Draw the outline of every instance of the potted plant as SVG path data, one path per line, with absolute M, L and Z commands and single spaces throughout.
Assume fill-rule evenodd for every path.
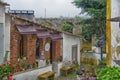
M 19 53 L 18 54 L 18 63 L 21 59 L 21 57 Z
M 26 60 L 27 59 L 25 55 L 23 58 L 23 60 Z
M 23 71 L 26 70 L 27 66 L 27 65 L 23 63 L 22 62 L 21 67 Z
M 50 63 L 50 59 L 48 57 L 46 60 L 46 64 L 49 65 Z
M 38 68 L 38 64 L 36 63 L 34 63 L 34 68 L 37 69 Z
M 60 58 L 59 58 L 55 61 L 59 63 L 61 60 Z
M 76 69 L 75 72 L 77 76 L 77 79 L 80 80 L 81 75 L 85 74 L 84 73 L 82 70 L 78 69 Z

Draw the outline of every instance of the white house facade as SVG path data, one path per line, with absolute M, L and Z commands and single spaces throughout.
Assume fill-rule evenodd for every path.
M 0 64 L 2 64 L 4 59 L 3 56 L 4 58 L 5 50 L 5 6 L 10 4 L 5 3 L 0 1 Z
M 63 61 L 67 60 L 71 61 L 75 60 L 76 61 L 80 64 L 80 37 L 78 37 L 76 36 L 63 33 Z

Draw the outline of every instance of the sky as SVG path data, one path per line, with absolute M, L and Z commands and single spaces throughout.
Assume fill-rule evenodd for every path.
M 59 16 L 67 17 L 71 17 L 78 16 L 80 12 L 81 9 L 76 8 L 71 2 L 74 0 L 3 0 L 6 2 L 10 4 L 10 9 L 13 10 L 11 9 L 18 10 L 34 10 L 35 12 L 35 16 L 37 17 L 39 17 L 46 18 L 44 17 L 48 18 L 61 17 Z

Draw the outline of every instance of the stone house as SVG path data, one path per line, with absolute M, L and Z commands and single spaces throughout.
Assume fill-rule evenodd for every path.
M 8 21 L 10 25 L 7 27 L 10 27 L 10 36 L 9 34 L 10 40 L 10 57 L 9 59 L 10 61 L 15 63 L 21 59 L 25 58 L 26 64 L 32 64 L 36 62 L 38 58 L 39 59 L 43 60 L 46 59 L 50 59 L 51 64 L 52 62 L 58 60 L 56 59 L 60 58 L 60 48 L 62 37 L 60 31 L 54 30 L 54 29 L 43 26 L 39 25 L 41 24 L 36 23 L 31 20 L 24 18 L 11 14 L 6 14 L 6 23 L 8 19 Z M 12 17 L 12 21 L 11 19 Z
M 36 78 L 38 74 L 41 74 L 48 71 L 52 71 L 52 65 L 46 65 L 46 63 L 49 59 L 49 64 L 51 64 L 59 60 L 60 62 L 57 69 L 58 73 L 59 76 L 60 72 L 59 70 L 62 65 L 62 61 L 66 60 L 66 59 L 70 61 L 74 60 L 80 64 L 80 37 L 66 32 L 61 31 L 51 27 L 41 25 L 41 24 L 37 22 L 32 19 L 30 19 L 20 16 L 13 14 L 5 13 L 5 6 L 6 6 L 10 5 L 6 3 L 0 1 L 0 45 L 0 63 L 1 65 L 4 61 L 4 57 L 7 56 L 7 59 L 5 60 L 9 60 L 12 64 L 13 63 L 17 68 L 19 64 L 23 63 L 28 66 L 32 65 L 32 67 L 37 64 L 38 69 L 28 71 L 21 74 L 22 73 L 15 74 L 14 77 L 18 79 L 16 80 L 25 80 L 29 78 L 29 80 L 32 80 Z M 27 76 L 23 78 L 22 76 L 26 76 L 25 75 Z

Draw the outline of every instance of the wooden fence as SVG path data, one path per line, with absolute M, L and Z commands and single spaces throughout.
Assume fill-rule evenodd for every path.
M 88 42 L 84 42 L 83 41 L 82 46 L 83 51 L 91 51 L 92 49 L 92 44 Z

